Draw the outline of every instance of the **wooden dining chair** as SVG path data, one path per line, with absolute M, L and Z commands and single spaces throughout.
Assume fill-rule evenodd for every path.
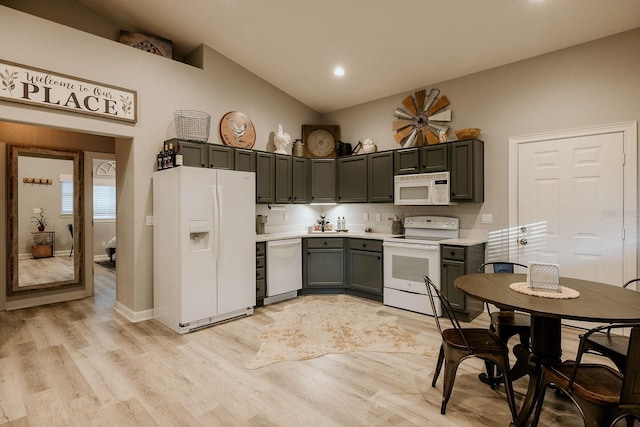
M 504 384 L 508 405 L 514 421 L 517 413 L 512 385 L 509 374 L 508 347 L 491 330 L 484 328 L 462 328 L 448 300 L 427 275 L 424 279 L 433 313 L 437 313 L 436 305 L 439 301 L 443 312 L 449 320 L 452 326 L 448 329 L 443 329 L 438 316 L 434 316 L 437 328 L 442 338 L 442 342 L 431 386 L 435 387 L 444 362 L 445 368 L 441 414 L 445 414 L 447 404 L 450 398 L 453 387 L 458 366 L 462 361 L 470 357 L 476 357 L 493 363 L 504 372 Z
M 531 335 L 531 319 L 529 314 L 507 310 L 491 311 L 488 303 L 485 303 L 486 309 L 491 321 L 490 327 L 503 342 L 507 343 L 512 336 L 518 335 L 522 345 L 528 349 Z M 477 271 L 484 274 L 489 266 L 494 273 L 514 273 L 516 267 L 529 268 L 525 265 L 513 262 L 502 261 L 482 263 Z M 500 381 L 499 374 L 494 374 L 494 365 L 487 361 L 486 368 L 487 381 L 492 388 L 496 388 Z
M 617 368 L 624 373 L 627 357 L 627 350 L 629 342 L 629 338 L 623 335 L 611 334 L 611 328 L 605 327 L 599 331 L 589 335 L 585 341 L 585 352 L 598 354 L 606 357 L 613 361 Z M 628 281 L 622 286 L 626 288 L 634 282 L 640 282 L 640 278 L 636 278 Z
M 633 426 L 635 419 L 640 420 L 640 323 L 620 324 L 606 326 L 612 329 L 632 327 L 631 334 L 628 344 L 628 357 L 626 369 L 624 374 L 608 365 L 585 363 L 581 362 L 585 349 L 587 339 L 594 334 L 600 332 L 604 327 L 591 329 L 581 337 L 577 355 L 575 361 L 568 361 L 556 366 L 542 366 L 542 385 L 541 394 L 537 404 L 532 426 L 537 426 L 539 420 L 547 386 L 553 384 L 557 390 L 569 397 L 579 410 L 586 426 L 612 426 L 622 419 L 626 419 L 627 426 Z

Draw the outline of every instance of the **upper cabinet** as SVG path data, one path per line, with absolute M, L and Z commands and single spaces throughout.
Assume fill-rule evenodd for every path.
M 418 147 L 396 150 L 394 155 L 395 159 L 394 170 L 395 175 L 437 172 L 447 171 L 449 167 L 448 160 L 448 144 L 436 144 L 422 147 Z
M 441 172 L 449 170 L 449 165 L 448 158 L 449 148 L 448 144 L 435 144 L 421 147 L 420 152 L 420 172 L 422 173 Z
M 256 166 L 256 203 L 274 203 L 275 197 L 275 160 L 273 154 L 264 152 L 256 152 L 256 158 L 255 162 Z
M 208 168 L 225 169 L 229 169 L 233 170 L 235 165 L 234 162 L 234 151 L 233 147 L 226 146 L 222 145 L 206 144 L 208 148 Z
M 420 172 L 420 149 L 416 147 L 417 148 L 412 148 L 396 150 L 394 156 L 395 160 L 394 169 L 394 175 L 414 174 Z
M 394 195 L 394 151 L 384 151 L 367 155 L 368 161 L 368 202 L 393 203 Z
M 298 157 L 292 157 L 292 191 L 293 203 L 310 203 L 310 161 L 308 158 Z
M 275 154 L 275 203 L 292 203 L 292 157 L 287 155 Z
M 311 196 L 310 201 L 313 203 L 317 203 L 336 202 L 336 166 L 335 159 L 319 159 L 315 158 L 310 160 L 311 178 Z
M 354 156 L 341 157 L 337 159 L 337 202 L 367 203 L 367 198 L 368 164 L 366 155 Z
M 235 148 L 234 153 L 235 170 L 249 172 L 255 172 L 255 151 L 249 149 L 245 149 Z
M 451 179 L 451 202 L 484 202 L 484 145 L 482 141 L 478 140 L 466 140 L 453 142 L 449 144 L 450 165 Z

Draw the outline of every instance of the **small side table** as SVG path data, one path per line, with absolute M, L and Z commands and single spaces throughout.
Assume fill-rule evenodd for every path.
M 31 233 L 34 237 L 35 244 L 32 247 L 32 258 L 42 258 L 51 257 L 55 256 L 55 231 L 36 231 Z M 43 236 L 43 238 L 35 237 L 36 236 Z

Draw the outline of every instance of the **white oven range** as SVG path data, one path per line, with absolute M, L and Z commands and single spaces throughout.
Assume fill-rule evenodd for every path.
M 440 288 L 440 241 L 459 237 L 459 220 L 453 217 L 431 216 L 406 217 L 404 222 L 405 232 L 404 236 L 385 238 L 383 242 L 384 250 L 383 260 L 384 274 L 383 304 L 428 315 L 434 315 L 428 297 L 423 277 L 427 275 Z M 436 305 L 437 316 L 441 315 L 440 303 Z

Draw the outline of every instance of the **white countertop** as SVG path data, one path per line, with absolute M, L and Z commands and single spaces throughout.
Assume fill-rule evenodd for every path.
M 314 232 L 295 231 L 289 232 L 268 233 L 256 235 L 256 242 L 262 242 L 295 238 L 321 237 L 326 238 L 336 237 L 341 238 L 359 238 L 379 240 L 383 240 L 390 237 L 398 237 L 391 234 L 359 231 L 337 232 Z M 471 246 L 487 242 L 486 237 L 481 236 L 473 236 L 471 235 L 464 238 L 458 238 L 443 240 L 439 244 L 446 244 L 462 246 Z
M 256 234 L 256 242 L 262 242 L 276 240 L 281 240 L 291 238 L 324 237 L 325 238 L 333 237 L 342 238 L 359 238 L 383 240 L 383 239 L 394 236 L 391 234 L 379 233 L 371 232 L 367 233 L 363 231 L 334 232 L 310 232 L 301 231 L 297 232 L 284 232 L 274 233 Z

